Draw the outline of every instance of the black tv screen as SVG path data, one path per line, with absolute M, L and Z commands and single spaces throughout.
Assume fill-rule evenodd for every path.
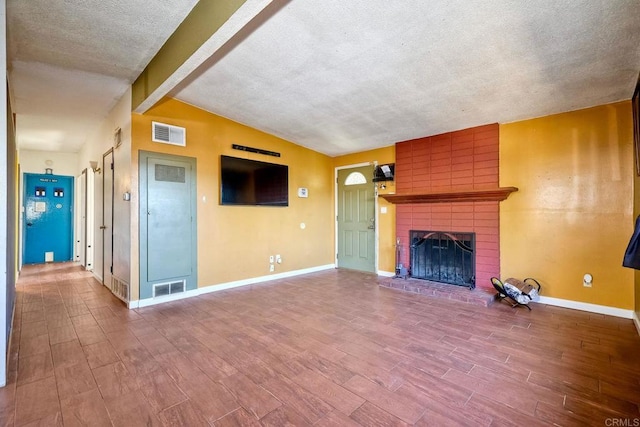
M 221 205 L 247 205 L 270 206 L 288 206 L 288 167 L 289 166 L 221 155 L 221 192 L 220 201 Z

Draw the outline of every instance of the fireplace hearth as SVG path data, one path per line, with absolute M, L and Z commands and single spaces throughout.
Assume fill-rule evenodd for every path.
M 443 283 L 467 287 L 471 289 L 475 288 L 475 233 L 466 233 L 438 231 L 410 230 L 411 259 L 410 264 L 411 277 Z

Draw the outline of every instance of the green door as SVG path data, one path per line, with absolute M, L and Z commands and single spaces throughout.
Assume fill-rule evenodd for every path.
M 196 220 L 196 164 L 193 158 L 145 152 L 141 152 L 140 158 L 140 294 L 141 300 L 161 295 L 155 291 L 162 288 L 162 296 L 177 291 L 183 292 L 197 287 L 196 259 L 197 255 Z M 185 286 L 176 286 L 182 282 Z
M 355 168 L 338 170 L 338 267 L 370 272 L 376 272 L 375 257 L 375 188 L 372 181 L 373 173 L 373 165 Z

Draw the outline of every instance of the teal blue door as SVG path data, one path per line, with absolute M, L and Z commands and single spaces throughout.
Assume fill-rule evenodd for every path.
M 25 208 L 23 222 L 24 241 L 23 264 L 31 264 L 49 262 L 60 262 L 73 260 L 73 232 L 72 226 L 73 214 L 73 177 L 66 176 L 33 174 L 26 173 L 24 177 L 24 200 Z

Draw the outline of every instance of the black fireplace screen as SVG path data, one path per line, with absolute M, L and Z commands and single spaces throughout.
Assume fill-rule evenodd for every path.
M 416 278 L 475 288 L 475 233 L 463 233 L 431 231 L 410 230 L 411 252 L 411 276 Z

